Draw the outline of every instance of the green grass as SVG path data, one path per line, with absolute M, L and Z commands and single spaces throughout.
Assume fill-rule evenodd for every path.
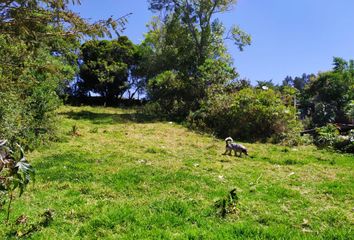
M 168 122 L 160 122 L 137 113 L 132 109 L 124 109 L 89 107 L 63 107 L 58 113 L 61 117 L 61 141 L 43 147 L 29 154 L 28 158 L 37 170 L 36 185 L 31 185 L 21 198 L 15 198 L 10 222 L 14 223 L 20 215 L 26 215 L 27 223 L 18 225 L 3 224 L 0 233 L 0 239 L 13 238 L 16 231 L 26 232 L 31 225 L 39 222 L 40 214 L 50 208 L 53 213 L 53 220 L 47 225 L 41 225 L 25 237 L 31 239 L 353 239 L 354 190 L 353 155 L 317 150 L 312 146 L 291 148 L 267 144 L 243 144 L 249 148 L 249 157 L 240 158 L 220 155 L 224 150 L 223 140 L 192 132 L 179 124 Z M 221 218 L 214 206 L 216 201 L 225 197 L 232 188 L 237 188 L 238 199 L 236 210 Z M 6 218 L 3 210 L 0 214 L 1 221 Z M 77 128 L 76 134 L 71 134 L 74 124 Z

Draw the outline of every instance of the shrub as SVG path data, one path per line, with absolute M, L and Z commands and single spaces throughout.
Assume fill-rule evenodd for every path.
M 340 138 L 340 140 L 335 144 L 336 149 L 340 150 L 344 152 L 350 153 L 354 153 L 354 129 L 353 129 L 349 132 L 348 136 L 343 137 L 345 138 Z
M 344 152 L 353 153 L 354 153 L 354 130 L 351 130 L 347 136 L 343 136 L 339 134 L 339 132 L 337 128 L 334 124 L 327 124 L 327 125 L 316 129 L 316 135 L 314 139 L 314 143 L 319 147 L 324 148 L 330 148 Z
M 354 100 L 350 100 L 352 101 L 348 103 L 345 110 L 346 110 L 346 114 L 348 118 L 351 122 L 354 122 Z
M 266 90 L 258 89 L 246 88 L 234 93 L 226 94 L 219 91 L 211 92 L 207 100 L 203 103 L 202 108 L 198 111 L 191 113 L 188 119 L 190 126 L 200 128 L 200 127 L 210 131 L 221 137 L 232 136 L 239 139 L 254 141 L 260 140 L 264 141 L 269 140 L 273 142 L 280 142 L 288 136 L 298 133 L 301 128 L 301 123 L 296 119 L 295 108 L 283 104 L 280 94 L 270 89 Z M 295 139 L 292 144 L 297 144 Z
M 56 115 L 55 115 L 54 110 L 60 105 L 60 101 L 56 91 L 58 87 L 58 83 L 55 79 L 48 77 L 48 79 L 44 79 L 23 89 L 16 89 L 18 86 L 12 86 L 0 93 L 0 138 L 8 139 L 11 142 L 18 142 L 26 148 L 32 148 L 45 140 L 54 136 Z M 35 78 L 40 79 L 41 78 L 40 74 L 37 74 Z
M 339 132 L 337 128 L 334 124 L 327 124 L 327 125 L 316 129 L 316 135 L 314 143 L 318 146 L 321 147 L 333 147 L 338 140 L 339 134 Z

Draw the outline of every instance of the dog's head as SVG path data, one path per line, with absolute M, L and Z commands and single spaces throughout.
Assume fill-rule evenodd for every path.
M 226 143 L 231 142 L 233 142 L 233 139 L 231 137 L 227 137 L 225 140 Z
M 248 153 L 247 149 L 242 149 L 242 152 L 246 155 L 248 156 Z

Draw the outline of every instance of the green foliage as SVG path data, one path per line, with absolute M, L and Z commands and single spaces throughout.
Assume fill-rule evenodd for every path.
M 314 143 L 318 146 L 322 148 L 326 147 L 330 148 L 344 152 L 354 153 L 354 130 L 351 130 L 348 135 L 344 136 L 341 136 L 337 128 L 334 124 L 327 124 L 327 125 L 316 129 L 316 133 L 317 133 L 314 139 Z
M 333 123 L 337 122 L 341 123 L 350 122 L 347 114 L 348 110 L 347 110 L 354 98 L 354 68 L 344 60 L 340 58 L 334 58 L 334 70 L 328 72 L 320 73 L 316 78 L 312 78 L 305 89 L 301 105 L 302 105 L 303 111 L 309 112 L 312 119 L 312 124 L 310 127 L 324 126 L 328 123 Z
M 8 200 L 7 216 L 6 220 L 8 221 L 10 216 L 11 206 L 14 196 L 14 192 L 18 189 L 20 197 L 29 183 L 29 182 L 34 180 L 34 170 L 32 166 L 28 163 L 23 150 L 20 145 L 16 144 L 16 148 L 12 148 L 9 146 L 7 146 L 7 140 L 1 140 L 0 143 L 0 211 Z
M 4 138 L 12 142 L 19 142 L 26 148 L 34 146 L 53 136 L 55 129 L 55 116 L 54 111 L 60 104 L 59 98 L 62 94 L 66 83 L 72 79 L 77 69 L 77 52 L 80 41 L 84 36 L 103 36 L 110 35 L 110 30 L 118 30 L 125 20 L 115 21 L 111 19 L 91 24 L 69 9 L 69 5 L 79 3 L 79 1 L 62 0 L 58 1 L 45 0 L 35 1 L 18 1 L 8 0 L 0 3 L 0 88 L 0 138 Z
M 135 45 L 125 36 L 121 36 L 116 40 L 107 41 L 109 40 L 92 40 L 85 43 L 81 46 L 82 58 L 83 63 L 80 66 L 80 76 L 82 80 L 79 84 L 80 90 L 81 92 L 86 93 L 90 91 L 101 94 L 103 96 L 107 99 L 111 100 L 122 96 L 125 91 L 130 87 L 128 80 L 131 71 L 137 60 L 137 50 Z
M 347 105 L 345 109 L 346 113 L 346 114 L 348 118 L 351 122 L 354 122 L 354 100 L 351 100 Z
M 149 81 L 147 87 L 147 92 L 154 103 L 151 104 L 158 106 L 157 111 L 163 111 L 159 114 L 164 114 L 173 117 L 183 116 L 188 109 L 184 97 L 188 92 L 188 87 L 184 85 L 177 74 L 171 71 L 167 71 L 158 75 L 154 78 Z
M 211 57 L 211 53 L 213 52 L 220 56 L 225 49 L 223 45 L 222 35 L 224 32 L 224 28 L 221 22 L 216 18 L 214 18 L 216 14 L 228 11 L 236 4 L 236 0 L 210 1 L 194 1 L 190 2 L 182 0 L 150 0 L 150 9 L 153 11 L 157 11 L 165 13 L 165 18 L 163 19 L 167 27 L 171 26 L 170 23 L 178 24 L 179 29 L 183 29 L 186 32 L 184 40 L 188 39 L 188 43 L 194 47 L 188 50 L 195 52 L 196 61 L 193 63 L 197 66 L 203 64 L 206 59 Z M 250 36 L 245 33 L 235 25 L 230 31 L 230 36 L 225 37 L 231 39 L 242 51 L 243 47 L 250 44 Z M 219 49 L 213 48 L 217 45 L 222 47 Z
M 80 134 L 78 126 L 75 124 L 75 126 L 74 124 L 68 134 L 72 136 L 78 136 L 82 135 Z
M 217 60 L 207 59 L 204 64 L 198 68 L 198 76 L 197 80 L 190 77 L 188 81 L 184 80 L 185 76 L 181 76 L 181 72 L 171 71 L 166 71 L 158 75 L 154 78 L 150 79 L 147 86 L 147 93 L 152 101 L 159 105 L 159 110 L 170 117 L 183 117 L 188 115 L 189 111 L 198 109 L 200 105 L 201 100 L 207 96 L 207 91 L 212 88 L 223 88 L 224 84 L 237 76 L 235 69 L 229 66 L 228 64 L 221 60 Z
M 215 202 L 215 206 L 217 210 L 217 213 L 223 218 L 225 218 L 227 214 L 234 213 L 236 212 L 236 206 L 238 202 L 239 199 L 237 195 L 236 189 L 232 189 L 227 195 L 227 196 Z
M 273 142 L 280 142 L 287 134 L 295 129 L 300 129 L 300 123 L 297 121 L 294 109 L 290 106 L 284 105 L 280 94 L 270 89 L 266 90 L 246 88 L 234 93 L 228 94 L 221 92 L 214 94 L 213 92 L 204 103 L 201 109 L 190 115 L 189 120 L 190 124 L 199 128 L 204 126 L 211 131 L 222 137 L 233 136 L 234 138 L 248 140 L 264 140 L 271 138 Z
M 235 72 L 235 68 L 231 67 L 228 63 L 220 59 L 215 60 L 210 58 L 207 58 L 204 63 L 198 67 L 198 83 L 202 85 L 198 87 L 198 89 L 202 89 L 204 92 L 200 95 L 205 96 L 206 94 L 207 88 L 204 87 L 218 86 L 222 86 L 234 79 L 239 75 Z
M 354 131 L 353 129 L 347 134 L 349 135 L 344 136 L 340 136 L 334 146 L 335 148 L 343 152 L 354 153 Z
M 240 49 L 250 44 L 250 37 L 237 27 L 233 27 L 229 34 L 231 36 L 225 36 L 225 28 L 221 22 L 214 16 L 218 13 L 228 11 L 237 1 L 206 1 L 198 2 L 194 1 L 190 2 L 182 1 L 168 1 L 150 0 L 150 10 L 162 12 L 159 18 L 155 18 L 150 24 L 150 31 L 146 34 L 145 39 L 141 46 L 142 50 L 142 57 L 146 63 L 141 69 L 145 69 L 145 77 L 148 84 L 148 97 L 159 105 L 161 110 L 165 113 L 174 116 L 185 117 L 190 111 L 194 111 L 198 109 L 202 100 L 207 96 L 207 90 L 214 85 L 222 85 L 233 80 L 237 75 L 235 71 L 231 66 L 232 62 L 224 43 L 224 39 L 232 39 Z M 170 87 L 166 80 L 163 88 L 167 94 L 159 95 L 160 91 L 157 87 L 156 80 L 156 79 L 168 79 L 174 82 Z M 171 72 L 177 77 L 171 78 L 166 76 L 166 72 Z
M 334 124 L 327 124 L 327 125 L 316 129 L 317 136 L 316 136 L 315 140 L 315 144 L 321 147 L 329 147 L 334 146 L 334 145 L 337 140 L 339 136 L 339 132 L 337 128 Z
M 288 76 L 283 80 L 282 85 L 283 87 L 288 86 L 295 88 L 301 92 L 303 91 L 305 87 L 311 80 L 311 78 L 315 78 L 315 75 L 313 74 L 307 74 L 303 73 L 301 77 L 297 77 L 293 78 L 289 76 Z
M 5 137 L 11 141 L 19 142 L 26 147 L 32 147 L 52 135 L 55 128 L 54 122 L 56 117 L 53 111 L 58 107 L 60 103 L 57 91 L 59 87 L 61 78 L 69 77 L 73 74 L 67 71 L 63 65 L 56 58 L 38 49 L 38 58 L 34 59 L 27 59 L 30 65 L 23 68 L 10 68 L 6 66 L 2 66 L 3 74 L 3 83 L 0 87 L 0 136 Z M 19 49 L 12 52 L 13 57 L 23 54 Z M 9 40 L 3 42 L 4 49 L 8 49 Z M 4 54 L 10 58 L 9 52 Z

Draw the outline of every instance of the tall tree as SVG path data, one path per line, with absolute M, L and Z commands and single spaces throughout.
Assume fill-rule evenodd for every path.
M 146 54 L 143 56 L 149 64 L 146 68 L 149 97 L 160 104 L 163 109 L 170 113 L 175 110 L 182 115 L 186 115 L 190 110 L 194 110 L 198 108 L 202 99 L 206 97 L 206 90 L 212 85 L 218 84 L 223 85 L 232 80 L 237 75 L 235 71 L 231 66 L 232 62 L 230 57 L 224 44 L 224 39 L 232 39 L 238 47 L 242 50 L 244 46 L 250 44 L 250 36 L 243 32 L 237 27 L 233 27 L 227 34 L 223 25 L 217 18 L 217 14 L 230 10 L 237 1 L 231 0 L 150 0 L 150 10 L 160 13 L 160 18 L 155 18 L 150 25 L 150 29 L 142 45 Z M 214 79 L 207 79 L 205 78 L 215 76 L 215 69 L 218 68 L 217 72 L 227 74 L 227 78 L 218 77 Z M 164 95 L 164 99 L 161 98 L 161 89 L 165 89 L 169 93 Z M 211 68 L 214 63 L 216 68 Z
M 218 49 L 213 49 L 213 42 L 214 44 L 221 39 L 215 39 L 215 30 L 223 27 L 222 23 L 217 19 L 215 19 L 215 15 L 230 10 L 236 4 L 237 0 L 150 0 L 150 9 L 153 11 L 164 11 L 166 15 L 164 20 L 168 22 L 170 18 L 178 19 L 181 25 L 186 28 L 191 36 L 195 53 L 197 54 L 197 59 L 196 63 L 198 66 L 203 64 L 208 57 Z M 232 39 L 241 51 L 246 45 L 250 44 L 250 36 L 242 31 L 235 25 L 229 32 L 226 38 Z
M 116 40 L 109 41 L 105 40 L 100 41 L 96 40 L 88 41 L 81 46 L 82 56 L 82 63 L 80 66 L 80 76 L 83 80 L 79 86 L 85 90 L 83 91 L 92 91 L 100 94 L 106 98 L 106 100 L 111 101 L 116 98 L 121 97 L 124 92 L 129 88 L 129 79 L 131 71 L 137 60 L 137 50 L 135 45 L 125 36 L 121 36 Z

